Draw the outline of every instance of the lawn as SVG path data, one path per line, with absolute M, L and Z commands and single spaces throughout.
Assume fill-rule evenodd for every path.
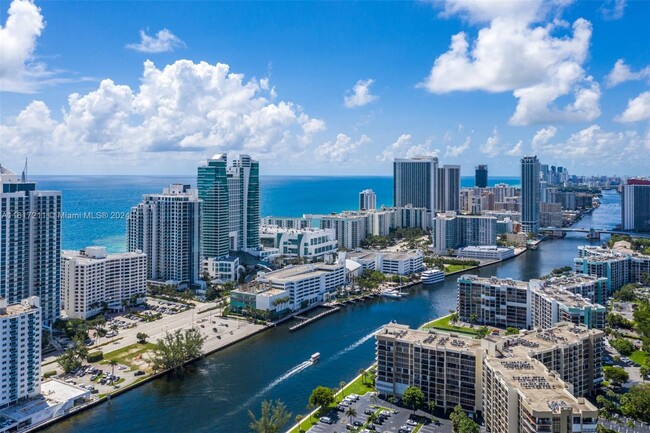
M 468 269 L 474 268 L 474 266 L 470 265 L 465 265 L 447 264 L 443 265 L 445 266 L 444 270 L 445 274 L 448 274 L 461 271 Z
M 139 342 L 114 351 L 104 354 L 104 359 L 99 363 L 104 365 L 108 364 L 110 360 L 116 360 L 121 365 L 127 366 L 132 370 L 142 369 L 141 367 L 135 360 L 136 357 L 141 357 L 155 348 L 155 344 L 151 343 L 140 344 Z
M 425 330 L 428 329 L 435 329 L 468 334 L 473 335 L 477 334 L 476 330 L 472 328 L 463 326 L 457 326 L 450 323 L 450 315 L 449 315 L 436 319 L 421 326 L 421 329 Z
M 358 376 L 357 378 L 343 388 L 343 392 L 339 391 L 335 396 L 335 402 L 325 410 L 316 411 L 311 418 L 308 414 L 298 425 L 287 433 L 296 433 L 305 432 L 311 428 L 313 425 L 318 424 L 319 414 L 328 412 L 334 408 L 338 403 L 342 401 L 344 397 L 351 394 L 363 395 L 375 389 L 368 385 L 369 378 L 366 376 L 365 383 L 362 382 L 362 377 Z
M 634 363 L 640 366 L 642 366 L 646 365 L 646 354 L 644 351 L 640 350 L 635 350 L 629 357 Z

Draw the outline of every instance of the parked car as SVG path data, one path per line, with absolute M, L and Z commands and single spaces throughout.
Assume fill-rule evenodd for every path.
M 322 417 L 318 420 L 321 422 L 327 424 L 332 424 L 333 422 L 333 420 L 331 418 L 327 417 Z

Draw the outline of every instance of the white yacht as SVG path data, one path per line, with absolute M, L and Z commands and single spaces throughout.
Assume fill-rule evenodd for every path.
M 397 290 L 392 289 L 389 289 L 382 291 L 381 294 L 383 297 L 393 298 L 397 299 L 402 297 L 402 294 Z
M 430 285 L 442 282 L 444 281 L 445 276 L 444 272 L 436 268 L 432 269 L 423 271 L 421 275 L 421 280 L 422 284 L 426 285 Z

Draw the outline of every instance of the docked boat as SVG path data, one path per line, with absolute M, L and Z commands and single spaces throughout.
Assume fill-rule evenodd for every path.
M 319 361 L 320 357 L 320 353 L 319 352 L 315 352 L 317 353 L 312 354 L 310 358 L 310 362 L 313 364 L 317 363 Z
M 440 282 L 444 282 L 445 275 L 444 272 L 437 269 L 433 269 L 431 270 L 427 270 L 422 272 L 421 276 L 421 280 L 422 284 L 426 285 L 430 285 L 435 284 Z
M 393 298 L 395 299 L 400 298 L 403 296 L 402 295 L 399 291 L 395 290 L 388 289 L 381 292 L 381 295 L 384 297 Z

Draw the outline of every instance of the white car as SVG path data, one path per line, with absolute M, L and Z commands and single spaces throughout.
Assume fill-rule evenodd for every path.
M 319 420 L 320 422 L 328 424 L 332 424 L 333 422 L 333 420 L 331 418 L 327 417 L 321 417 Z

